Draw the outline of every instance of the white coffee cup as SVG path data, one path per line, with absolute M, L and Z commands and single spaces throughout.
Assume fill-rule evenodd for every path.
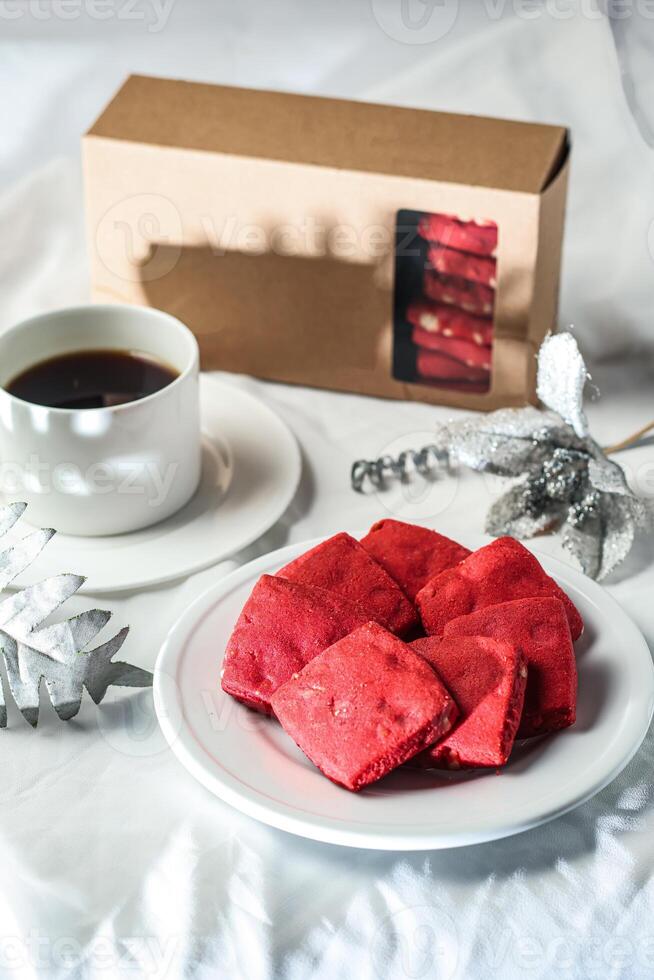
M 91 536 L 127 533 L 161 521 L 183 507 L 196 491 L 201 476 L 201 437 L 199 413 L 199 349 L 193 334 L 176 318 L 154 309 L 121 305 L 90 305 L 61 310 L 29 319 L 0 334 L 0 490 L 5 498 L 28 502 L 26 517 L 34 525 L 51 526 L 65 534 Z M 153 394 L 118 406 L 93 409 L 61 409 L 32 404 L 4 390 L 15 376 L 45 359 L 80 350 L 141 351 L 157 358 L 178 372 L 174 381 Z

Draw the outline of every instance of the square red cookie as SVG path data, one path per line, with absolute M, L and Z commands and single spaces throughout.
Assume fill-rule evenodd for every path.
M 442 275 L 432 270 L 427 270 L 424 277 L 424 293 L 430 299 L 437 302 L 452 305 L 477 316 L 491 316 L 494 308 L 494 290 L 487 286 L 480 283 L 467 281 L 459 277 Z
M 288 564 L 277 573 L 281 577 L 309 586 L 319 587 L 335 593 L 358 603 L 367 610 L 369 619 L 377 621 L 398 635 L 404 635 L 418 624 L 418 617 L 414 607 L 397 584 L 354 538 L 347 533 L 341 532 L 321 543 Z
M 481 346 L 491 346 L 493 341 L 493 319 L 473 315 L 450 305 L 427 300 L 409 304 L 406 314 L 406 318 L 410 324 L 430 333 L 442 334 L 444 338 L 459 338 Z
M 280 578 L 264 575 L 257 582 L 243 608 L 227 645 L 221 677 L 221 686 L 227 693 L 251 707 L 268 714 L 272 713 L 270 699 L 275 690 L 316 656 L 345 635 L 369 620 L 367 611 L 345 598 L 321 589 L 311 588 Z
M 482 608 L 516 599 L 536 597 L 556 597 L 564 604 L 573 640 L 577 639 L 583 630 L 583 620 L 571 600 L 552 578 L 545 572 L 535 556 L 516 539 L 506 536 L 498 539 L 474 552 L 460 564 L 433 578 L 416 596 L 416 602 L 427 634 L 441 635 L 449 621 Z
M 489 390 L 489 381 L 481 382 L 452 379 L 447 379 L 435 378 L 428 376 L 421 376 L 416 374 L 416 382 L 429 387 L 438 388 L 447 391 L 454 391 L 463 392 L 467 394 L 487 394 Z
M 470 367 L 440 352 L 418 348 L 416 356 L 416 370 L 421 377 L 446 380 L 464 381 L 488 386 L 490 382 L 490 375 L 488 369 L 476 367 Z
M 440 274 L 458 276 L 464 279 L 481 283 L 492 288 L 496 287 L 496 259 L 489 257 L 483 257 L 438 244 L 428 247 L 428 259 L 433 268 Z
M 412 332 L 412 340 L 415 345 L 424 349 L 442 353 L 465 365 L 470 368 L 480 368 L 488 372 L 491 367 L 492 349 L 461 338 L 449 337 L 414 326 Z
M 497 225 L 490 221 L 464 221 L 450 215 L 438 214 L 424 214 L 419 221 L 419 234 L 425 239 L 442 243 L 451 247 L 480 255 L 494 256 L 497 247 L 498 235 Z
M 527 598 L 490 606 L 446 623 L 444 637 L 479 635 L 501 639 L 507 637 L 520 649 L 526 659 L 528 674 L 523 713 L 517 737 L 526 738 L 556 731 L 574 724 L 576 716 L 577 676 L 576 661 L 567 616 L 562 602 L 555 598 Z
M 457 714 L 456 705 L 428 663 L 399 639 L 375 623 L 368 623 L 351 633 L 318 656 L 273 695 L 272 704 L 275 714 L 285 730 L 313 763 L 332 781 L 355 792 L 379 779 L 446 734 Z
M 521 716 L 527 679 L 527 669 L 524 656 L 514 644 L 482 636 L 453 638 L 428 637 L 414 641 L 410 646 L 433 667 L 452 695 L 459 709 L 459 721 L 446 737 L 417 756 L 411 763 L 422 767 L 454 769 L 503 766 L 507 761 L 513 746 Z
M 432 577 L 457 564 L 471 553 L 468 549 L 454 541 L 430 529 L 391 519 L 384 519 L 375 523 L 361 540 L 362 546 L 388 573 L 398 584 L 412 601 L 416 594 Z

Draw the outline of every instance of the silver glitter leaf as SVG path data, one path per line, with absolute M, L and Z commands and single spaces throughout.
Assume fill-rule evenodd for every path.
M 0 553 L 0 591 L 4 589 L 34 561 L 55 533 L 52 529 L 43 529 L 28 535 L 15 545 Z
M 33 629 L 42 623 L 66 601 L 76 593 L 84 582 L 84 577 L 67 574 L 63 574 L 49 578 L 15 593 L 0 604 L 0 628 L 9 632 L 17 639 L 26 639 Z
M 538 357 L 537 394 L 542 403 L 548 408 L 556 412 L 571 426 L 578 437 L 582 438 L 588 436 L 588 424 L 583 408 L 583 395 L 588 376 L 587 369 L 574 337 L 568 332 L 548 336 L 541 345 Z
M 473 428 L 483 432 L 516 438 L 529 439 L 537 438 L 545 432 L 549 432 L 562 427 L 562 419 L 554 412 L 549 412 L 541 410 L 533 406 L 527 406 L 521 409 L 500 409 L 489 413 L 478 419 L 465 419 L 458 423 L 451 424 L 450 431 L 456 432 L 456 427 L 460 426 L 463 432 Z
M 585 574 L 594 579 L 598 578 L 601 565 L 602 544 L 601 539 L 601 525 L 598 518 L 579 527 L 568 523 L 565 524 L 562 539 L 563 546 L 576 558 Z
M 623 470 L 619 465 L 602 454 L 598 457 L 588 461 L 588 477 L 591 484 L 594 488 L 605 493 L 625 495 L 632 495 Z
M 602 498 L 602 549 L 600 566 L 597 576 L 599 580 L 604 578 L 626 558 L 634 542 L 637 522 L 632 503 L 629 499 L 619 495 L 606 494 Z
M 0 512 L 0 537 L 4 536 L 17 522 L 25 511 L 27 505 L 21 501 L 4 506 Z
M 520 484 L 512 488 L 495 502 L 488 511 L 485 528 L 487 534 L 496 536 L 509 535 L 519 538 L 529 538 L 556 530 L 564 521 L 567 508 L 559 502 L 554 502 L 546 509 L 532 514 L 525 507 L 525 484 Z
M 543 412 L 532 406 L 528 406 L 523 409 L 503 409 L 490 413 L 482 419 L 466 419 L 448 426 L 451 455 L 460 463 L 473 469 L 508 477 L 520 476 L 531 466 L 539 464 L 546 456 L 552 445 L 574 448 L 582 448 L 583 444 L 555 412 Z
M 9 691 L 23 716 L 33 727 L 38 723 L 40 694 L 43 684 L 58 716 L 67 722 L 80 711 L 83 689 L 87 690 L 96 704 L 100 703 L 110 685 L 143 687 L 152 685 L 152 674 L 127 663 L 113 661 L 128 635 L 128 629 L 124 628 L 108 641 L 89 651 L 87 647 L 108 623 L 112 613 L 106 610 L 92 609 L 59 623 L 44 625 L 50 616 L 78 591 L 85 579 L 80 575 L 60 574 L 21 589 L 0 602 L 0 654 L 4 663 Z M 0 554 L 0 590 L 8 585 L 30 565 L 54 534 L 53 529 L 31 533 Z M 19 521 L 26 507 L 21 503 L 0 508 L 0 538 Z M 0 675 L 0 729 L 7 726 L 6 692 Z
M 600 580 L 604 578 L 620 564 L 628 554 L 633 544 L 638 523 L 632 499 L 620 495 L 602 494 L 597 514 L 578 525 L 574 523 L 567 525 L 563 538 L 563 544 L 578 560 L 584 572 L 593 578 Z
M 108 611 L 94 609 L 83 613 L 64 622 L 55 624 L 32 633 L 30 643 L 33 648 L 42 652 L 55 651 L 50 654 L 57 659 L 65 659 L 80 650 L 84 649 L 106 625 L 112 616 Z

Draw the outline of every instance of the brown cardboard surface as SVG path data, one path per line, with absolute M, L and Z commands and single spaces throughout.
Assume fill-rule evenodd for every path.
M 534 353 L 539 340 L 555 321 L 566 174 L 566 130 L 453 116 L 351 103 L 131 78 L 84 140 L 85 187 L 94 297 L 99 300 L 144 303 L 168 310 L 190 325 L 200 342 L 203 367 L 242 372 L 287 382 L 388 397 L 486 409 L 523 403 L 534 396 Z M 397 381 L 392 377 L 394 233 L 397 212 L 403 208 L 493 219 L 499 226 L 492 386 L 489 393 L 476 395 Z M 451 136 L 447 149 L 428 160 L 424 131 L 444 125 Z M 382 152 L 396 119 L 416 155 L 405 160 L 399 143 Z M 448 170 L 453 143 L 461 148 L 474 129 L 481 143 Z M 501 148 L 508 131 L 523 134 L 512 154 Z M 293 129 L 286 142 L 280 119 Z M 339 118 L 350 119 L 345 129 L 335 125 Z M 261 131 L 251 126 L 262 113 Z M 473 180 L 461 181 L 462 167 Z M 500 174 L 502 157 L 509 168 Z M 356 139 L 349 139 L 355 121 Z
M 426 179 L 536 193 L 542 190 L 558 167 L 566 144 L 566 129 L 562 127 L 409 109 L 384 105 L 137 76 L 131 76 L 88 133 L 95 136 L 210 152 Z

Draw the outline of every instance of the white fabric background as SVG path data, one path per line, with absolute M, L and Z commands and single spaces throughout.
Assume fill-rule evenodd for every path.
M 153 718 L 150 692 L 112 697 L 98 710 L 86 703 L 77 721 L 62 727 L 47 709 L 36 733 L 13 714 L 10 729 L 0 735 L 0 977 L 125 977 L 333 978 L 648 977 L 654 975 L 654 742 L 651 736 L 625 773 L 596 799 L 552 824 L 506 841 L 446 853 L 378 854 L 312 844 L 260 826 L 220 804 L 194 783 L 166 749 Z M 562 322 L 574 322 L 603 398 L 588 409 L 596 437 L 604 444 L 621 438 L 652 417 L 654 271 L 648 241 L 654 210 L 653 158 L 647 143 L 652 29 L 634 1 L 631 17 L 614 25 L 621 47 L 618 59 L 609 22 L 589 3 L 434 5 L 423 29 L 406 29 L 393 2 L 228 3 L 175 0 L 161 3 L 113 4 L 113 15 L 100 22 L 92 0 L 86 0 L 84 17 L 66 20 L 57 1 L 0 4 L 0 327 L 37 311 L 85 300 L 87 289 L 77 152 L 79 137 L 129 70 L 568 123 L 573 129 L 574 150 L 563 276 Z M 285 418 L 301 443 L 305 464 L 301 489 L 285 517 L 238 562 L 281 545 L 338 529 L 362 527 L 396 507 L 395 496 L 355 496 L 348 488 L 348 468 L 354 457 L 373 455 L 409 432 L 418 444 L 446 411 L 231 378 L 226 379 L 258 395 Z M 165 630 L 193 597 L 225 570 L 216 568 L 179 584 L 110 599 L 117 624 L 132 623 L 126 657 L 151 668 Z M 496 482 L 468 475 L 435 487 L 412 502 L 416 519 L 432 519 L 451 534 L 482 529 L 484 511 L 499 489 Z M 642 540 L 607 586 L 654 641 L 652 538 Z M 654 496 L 654 461 L 651 443 L 620 455 L 640 492 Z M 559 554 L 556 540 L 544 540 L 541 548 Z

